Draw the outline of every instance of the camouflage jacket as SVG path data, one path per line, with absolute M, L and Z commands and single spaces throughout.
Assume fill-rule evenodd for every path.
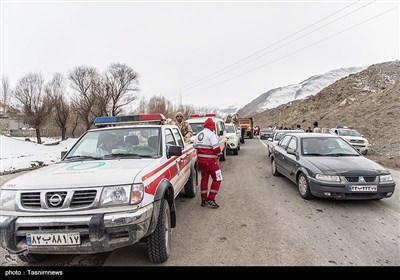
M 176 125 L 179 127 L 184 138 L 185 143 L 188 144 L 191 142 L 191 138 L 193 134 L 192 129 L 189 123 L 182 121 L 181 123 L 177 122 Z

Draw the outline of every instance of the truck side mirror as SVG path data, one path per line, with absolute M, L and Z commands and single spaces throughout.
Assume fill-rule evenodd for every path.
M 170 158 L 172 156 L 181 156 L 182 154 L 182 148 L 179 146 L 174 145 L 170 145 L 167 150 L 167 158 Z

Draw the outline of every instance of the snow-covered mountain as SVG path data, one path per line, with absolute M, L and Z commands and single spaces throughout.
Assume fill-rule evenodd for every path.
M 347 76 L 362 71 L 368 67 L 352 67 L 350 68 L 342 68 L 330 71 L 324 74 L 315 75 L 299 83 L 273 89 L 270 90 L 264 93 L 246 105 L 237 112 L 242 116 L 251 116 L 259 112 L 276 107 L 294 100 L 303 99 L 309 96 L 314 95 L 321 91 L 322 89 Z
M 213 107 L 200 107 L 196 108 L 197 112 L 200 113 L 216 113 L 217 116 L 223 119 L 229 114 L 231 115 L 235 113 L 240 109 L 242 105 L 238 104 L 233 104 L 228 107 L 222 108 L 217 106 Z

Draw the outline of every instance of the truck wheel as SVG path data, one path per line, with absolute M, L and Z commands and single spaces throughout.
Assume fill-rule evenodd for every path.
M 170 240 L 171 242 L 171 231 L 170 210 L 169 205 L 166 199 L 161 199 L 160 211 L 156 227 L 153 233 L 148 237 L 146 241 L 147 245 L 148 257 L 151 263 L 162 263 L 168 260 L 170 255 L 171 247 Z
M 18 258 L 22 261 L 28 263 L 36 263 L 41 262 L 47 259 L 47 255 L 39 254 L 33 254 L 30 253 L 26 254 L 22 254 L 18 255 Z
M 225 147 L 222 152 L 222 155 L 219 160 L 221 161 L 225 161 L 226 159 L 226 147 Z
M 253 139 L 253 135 L 254 137 L 253 132 L 250 132 L 249 134 L 249 138 L 252 139 Z
M 197 171 L 196 174 L 191 174 L 186 183 L 184 187 L 185 193 L 185 197 L 192 198 L 196 196 L 196 190 L 198 181 L 197 176 Z

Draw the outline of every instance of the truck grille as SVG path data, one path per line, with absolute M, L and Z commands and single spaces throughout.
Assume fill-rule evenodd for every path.
M 63 206 L 67 193 L 68 192 L 47 192 L 46 195 L 46 201 L 49 208 L 60 208 Z
M 29 208 L 39 208 L 41 207 L 40 196 L 40 192 L 31 192 L 27 193 L 22 193 L 21 196 L 21 203 L 24 207 Z
M 94 202 L 97 192 L 96 190 L 86 190 L 82 191 L 75 191 L 71 202 L 71 207 L 76 206 L 83 206 L 90 205 Z
M 74 189 L 63 191 L 55 190 L 31 192 L 20 192 L 20 204 L 19 206 L 21 209 L 42 211 L 45 210 L 53 210 L 59 209 L 66 210 L 86 208 L 93 206 L 98 201 L 97 196 L 101 193 L 100 188 L 83 189 Z

